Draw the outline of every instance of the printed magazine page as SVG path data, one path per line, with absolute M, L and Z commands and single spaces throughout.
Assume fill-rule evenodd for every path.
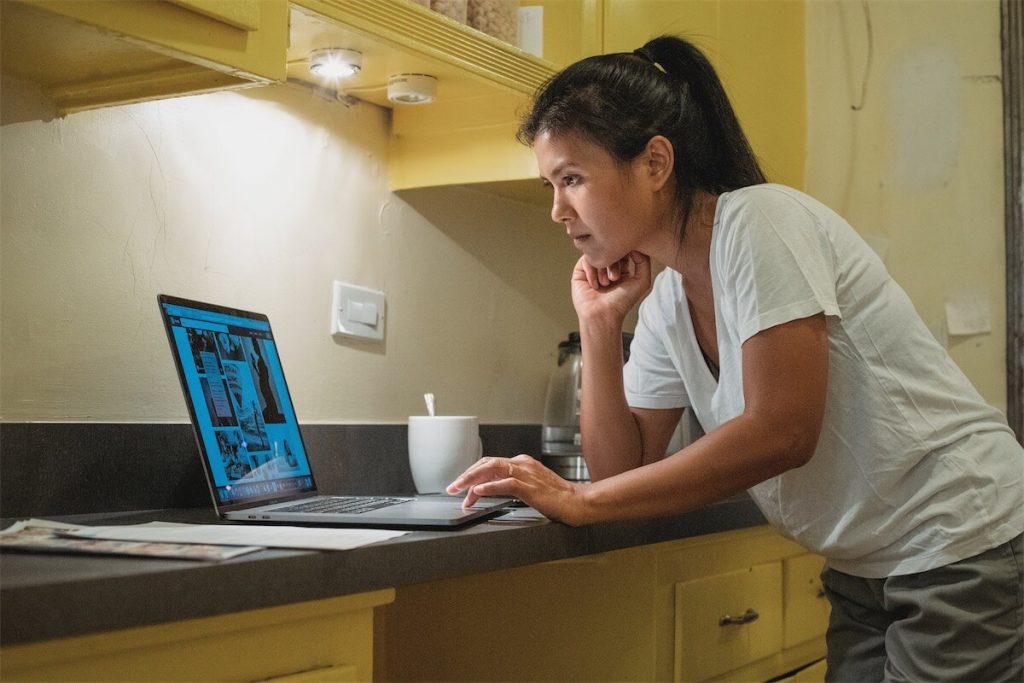
M 264 549 L 256 546 L 226 546 L 195 544 L 160 543 L 74 538 L 58 535 L 63 532 L 88 529 L 88 527 L 61 524 L 44 520 L 33 519 L 19 522 L 0 532 L 0 551 L 17 551 L 132 556 L 169 558 L 202 561 L 218 561 Z

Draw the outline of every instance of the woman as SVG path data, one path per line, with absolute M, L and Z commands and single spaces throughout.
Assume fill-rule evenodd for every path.
M 714 70 L 697 48 L 679 38 L 661 37 L 633 53 L 590 57 L 567 68 L 542 88 L 520 130 L 520 138 L 534 149 L 543 179 L 554 188 L 552 215 L 582 253 L 572 275 L 572 297 L 579 319 L 583 358 L 581 433 L 593 484 L 565 482 L 528 456 L 483 459 L 452 483 L 449 492 L 465 492 L 467 506 L 481 496 L 514 496 L 571 525 L 689 511 L 747 489 L 773 527 L 828 559 L 823 579 L 833 609 L 828 639 L 830 680 L 1022 680 L 1024 604 L 1022 538 L 1024 527 L 1024 453 L 999 413 L 988 406 L 932 336 L 881 262 L 846 222 L 823 205 L 794 189 L 767 184 Z M 684 407 L 690 406 L 707 434 L 675 454 L 663 455 Z M 640 309 L 630 361 L 621 369 L 623 318 L 651 289 L 651 258 L 667 265 Z

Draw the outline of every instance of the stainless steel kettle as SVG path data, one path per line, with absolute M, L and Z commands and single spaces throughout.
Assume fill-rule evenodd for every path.
M 589 481 L 589 473 L 582 453 L 579 428 L 582 366 L 582 357 L 579 332 L 572 332 L 558 346 L 558 363 L 550 375 L 547 389 L 542 434 L 542 462 L 565 479 L 576 481 Z M 628 359 L 629 347 L 633 334 L 623 333 L 624 361 Z

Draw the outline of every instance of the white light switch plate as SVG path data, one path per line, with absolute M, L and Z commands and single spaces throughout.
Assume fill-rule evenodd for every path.
M 374 340 L 383 340 L 385 324 L 385 296 L 383 292 L 365 288 L 334 280 L 332 290 L 331 334 L 336 335 Z

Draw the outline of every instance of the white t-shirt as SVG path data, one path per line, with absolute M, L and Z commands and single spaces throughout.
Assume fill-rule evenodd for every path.
M 742 343 L 765 328 L 825 312 L 829 349 L 828 385 L 824 421 L 817 448 L 810 462 L 750 488 L 750 494 L 772 525 L 807 548 L 825 555 L 836 570 L 866 578 L 915 573 L 967 558 L 1007 541 L 1024 530 L 1024 452 L 999 412 L 987 405 L 921 320 L 904 291 L 892 280 L 879 258 L 841 217 L 809 196 L 781 185 L 760 185 L 723 194 L 718 199 L 710 252 L 720 371 L 717 382 L 704 361 L 693 330 L 680 274 L 668 268 L 660 273 L 649 296 L 642 303 L 630 358 L 624 370 L 627 400 L 631 406 L 645 408 L 691 407 L 706 433 L 743 412 Z

